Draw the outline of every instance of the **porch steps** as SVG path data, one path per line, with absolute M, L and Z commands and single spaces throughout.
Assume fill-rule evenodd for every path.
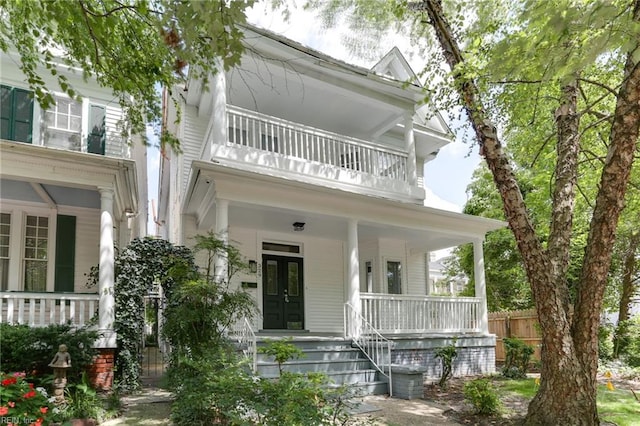
M 329 339 L 325 337 L 314 338 L 309 336 L 301 338 L 293 338 L 290 343 L 301 349 L 304 355 L 300 358 L 288 361 L 282 365 L 285 371 L 300 373 L 321 372 L 327 375 L 332 387 L 347 386 L 350 392 L 359 396 L 388 393 L 388 385 L 386 380 L 373 366 L 360 350 L 351 346 L 351 340 L 339 338 Z M 259 376 L 270 378 L 276 378 L 279 374 L 278 365 L 270 355 L 258 353 L 257 368 Z M 269 343 L 259 336 L 258 341 L 258 347 L 264 346 Z M 269 337 L 267 339 L 281 339 Z

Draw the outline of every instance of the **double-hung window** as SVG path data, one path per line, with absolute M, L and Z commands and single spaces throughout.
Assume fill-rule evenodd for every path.
M 1 213 L 0 216 L 0 291 L 4 291 L 8 289 L 9 270 L 10 252 L 10 241 L 11 219 L 11 215 L 7 213 Z
M 41 292 L 46 291 L 47 276 L 49 219 L 48 217 L 26 215 L 25 234 L 24 261 L 24 291 Z
M 82 104 L 76 101 L 68 98 L 54 96 L 55 103 L 45 112 L 44 119 L 44 144 L 47 146 L 77 151 L 81 151 L 82 117 Z

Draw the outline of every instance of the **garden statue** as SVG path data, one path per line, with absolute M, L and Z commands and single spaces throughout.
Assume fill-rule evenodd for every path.
M 49 366 L 53 367 L 55 376 L 53 384 L 54 388 L 54 396 L 56 400 L 55 403 L 60 404 L 64 403 L 64 391 L 67 381 L 66 373 L 67 374 L 66 370 L 71 367 L 71 359 L 69 354 L 67 351 L 67 346 L 62 343 L 59 347 L 58 351 L 55 355 Z

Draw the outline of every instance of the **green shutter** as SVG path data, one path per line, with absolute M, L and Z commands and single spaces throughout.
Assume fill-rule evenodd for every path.
M 104 155 L 105 153 L 105 144 L 106 138 L 105 125 L 106 109 L 104 106 L 90 105 L 89 118 L 89 133 L 87 143 L 89 153 Z
M 55 270 L 55 285 L 54 290 L 57 292 L 74 292 L 75 264 L 76 226 L 76 216 L 57 215 L 56 235 Z
M 2 139 L 11 140 L 11 129 L 12 107 L 13 103 L 12 98 L 12 88 L 2 85 L 4 86 L 0 86 L 0 138 Z
M 5 86 L 1 86 L 0 138 L 5 139 L 28 143 L 32 143 L 33 113 L 33 96 L 31 92 L 27 90 Z
M 32 130 L 33 126 L 32 122 L 33 114 L 33 97 L 30 91 L 16 88 L 14 91 L 14 115 L 13 120 L 14 140 L 22 142 L 31 143 L 32 141 Z

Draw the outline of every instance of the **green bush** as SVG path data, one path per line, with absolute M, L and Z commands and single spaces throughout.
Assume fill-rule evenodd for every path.
M 463 392 L 465 400 L 472 404 L 478 414 L 491 415 L 499 413 L 501 409 L 501 404 L 497 393 L 488 379 L 475 379 L 464 384 Z
M 533 346 L 526 343 L 522 340 L 517 338 L 505 338 L 503 339 L 506 355 L 505 364 L 502 371 L 503 376 L 510 378 L 525 378 L 531 357 L 535 351 Z
M 4 372 L 24 372 L 35 378 L 36 384 L 44 384 L 45 378 L 53 373 L 52 368 L 48 366 L 56 353 L 60 344 L 66 344 L 72 363 L 72 367 L 68 369 L 67 376 L 70 383 L 79 382 L 83 372 L 92 364 L 93 356 L 98 353 L 92 347 L 98 337 L 98 332 L 85 329 L 75 329 L 68 325 L 50 325 L 46 327 L 30 327 L 26 325 L 12 325 L 2 323 L 0 327 L 0 358 Z
M 438 384 L 442 389 L 446 388 L 448 380 L 452 377 L 452 368 L 453 360 L 457 357 L 456 342 L 455 337 L 452 344 L 439 348 L 435 350 L 435 357 L 441 359 L 442 367 L 442 373 Z

